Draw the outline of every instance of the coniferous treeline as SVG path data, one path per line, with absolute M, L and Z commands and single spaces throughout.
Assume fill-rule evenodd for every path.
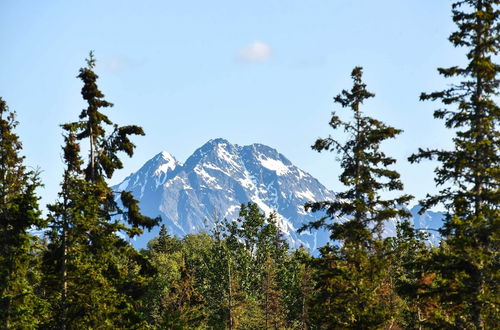
M 41 185 L 37 171 L 27 168 L 21 155 L 22 146 L 15 132 L 17 121 L 4 100 L 0 98 L 0 329 L 381 329 L 493 329 L 498 327 L 500 310 L 499 275 L 500 192 L 499 73 L 500 65 L 495 62 L 500 47 L 499 0 L 461 0 L 452 5 L 453 18 L 459 29 L 449 37 L 453 45 L 467 49 L 467 63 L 462 67 L 440 68 L 438 72 L 454 82 L 447 90 L 421 94 L 421 100 L 441 101 L 444 106 L 433 114 L 456 133 L 453 150 L 420 150 L 409 158 L 410 163 L 432 158 L 439 162 L 434 181 L 443 189 L 419 202 L 424 210 L 437 205 L 445 206 L 446 212 L 439 247 L 426 244 L 426 233 L 412 228 L 404 206 L 412 197 L 404 193 L 399 174 L 390 167 L 397 161 L 381 151 L 381 143 L 396 138 L 402 131 L 364 114 L 363 103 L 373 97 L 362 80 L 362 67 L 352 70 L 353 86 L 333 99 L 341 107 L 333 113 L 329 124 L 336 134 L 317 140 L 312 149 L 337 153 L 342 169 L 339 179 L 348 188 L 333 201 L 311 201 L 305 208 L 322 212 L 326 216 L 303 226 L 302 230 L 328 229 L 331 241 L 314 257 L 305 249 L 290 249 L 274 214 L 263 214 L 255 203 L 243 204 L 235 222 L 220 218 L 209 232 L 189 235 L 183 238 L 171 237 L 163 225 L 158 237 L 149 242 L 147 250 L 134 250 L 127 240 L 159 224 L 161 219 L 142 215 L 137 202 L 129 191 L 112 191 L 107 182 L 122 165 L 121 154 L 134 155 L 133 135 L 145 135 L 141 127 L 115 125 L 104 110 L 113 106 L 98 88 L 93 53 L 77 76 L 83 83 L 81 94 L 87 104 L 76 121 L 61 125 L 64 135 L 63 151 L 65 166 L 58 200 L 47 206 L 47 217 L 40 212 L 36 191 Z M 390 219 L 399 219 L 395 237 L 382 237 L 384 222 Z M 383 199 L 382 191 L 402 192 L 394 199 Z

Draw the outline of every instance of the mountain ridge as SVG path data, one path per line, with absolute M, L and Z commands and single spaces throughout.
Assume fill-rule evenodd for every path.
M 303 224 L 319 218 L 324 214 L 305 212 L 303 205 L 307 202 L 314 201 L 333 200 L 335 194 L 307 172 L 297 167 L 283 155 L 273 148 L 259 143 L 243 146 L 232 144 L 227 139 L 218 138 L 210 140 L 194 151 L 183 163 L 178 161 L 170 153 L 163 151 L 152 157 L 137 171 L 129 175 L 120 183 L 114 186 L 114 189 L 131 191 L 138 200 L 144 214 L 151 216 L 161 215 L 163 223 L 171 234 L 182 236 L 187 234 L 210 230 L 217 218 L 236 219 L 241 203 L 254 202 L 267 216 L 272 212 L 276 213 L 278 225 L 292 247 L 304 246 L 312 250 L 328 242 L 328 233 L 324 230 L 296 233 Z M 142 234 L 133 244 L 138 248 L 145 247 L 146 243 L 158 233 L 158 227 L 151 232 Z M 425 215 L 418 217 L 419 227 L 426 228 L 428 222 L 436 223 L 435 215 L 429 217 Z M 395 221 L 387 222 L 387 234 L 395 234 Z M 416 216 L 416 210 L 411 212 Z

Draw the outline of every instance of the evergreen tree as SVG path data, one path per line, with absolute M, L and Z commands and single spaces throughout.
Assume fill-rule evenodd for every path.
M 213 257 L 208 255 L 214 245 L 210 236 L 204 233 L 187 235 L 182 240 L 169 235 L 164 225 L 159 236 L 148 243 L 148 250 L 142 252 L 150 259 L 153 266 L 156 270 L 154 277 L 149 281 L 147 293 L 143 298 L 143 312 L 146 316 L 149 325 L 155 328 L 181 329 L 186 328 L 205 328 L 208 319 L 207 314 L 208 306 L 206 293 L 209 281 L 207 280 L 210 276 L 206 263 Z M 221 298 L 219 294 L 217 302 L 221 305 Z
M 165 303 L 170 292 L 172 286 L 180 276 L 179 273 L 179 265 L 182 260 L 182 252 L 181 241 L 174 237 L 170 237 L 167 232 L 166 228 L 163 224 L 159 236 L 148 243 L 148 249 L 141 252 L 147 256 L 153 266 L 156 270 L 154 277 L 149 283 L 146 295 L 143 298 L 143 312 L 146 316 L 147 323 L 158 328 L 164 319 L 164 312 L 166 309 Z
M 215 221 L 215 225 L 211 232 L 211 236 L 214 243 L 211 248 L 207 261 L 208 269 L 207 276 L 208 278 L 207 289 L 204 293 L 206 299 L 208 311 L 208 327 L 219 328 L 235 329 L 248 322 L 248 312 L 253 311 L 258 307 L 254 300 L 249 299 L 250 292 L 245 289 L 245 285 L 248 281 L 247 272 L 249 268 L 251 258 L 247 252 L 244 244 L 239 236 L 239 230 L 237 222 L 233 222 L 225 219 Z
M 278 278 L 279 285 L 281 289 L 281 295 L 287 323 L 287 328 L 300 329 L 307 329 L 309 326 L 309 302 L 312 296 L 314 286 L 313 279 L 313 269 L 311 266 L 312 257 L 307 249 L 301 247 L 298 249 L 290 252 L 287 258 L 279 266 L 282 270 L 283 274 Z
M 265 261 L 263 272 L 261 287 L 261 293 L 262 297 L 261 304 L 264 316 L 265 324 L 265 329 L 282 329 L 284 326 L 284 322 L 286 315 L 283 306 L 281 289 L 278 284 L 277 279 L 277 268 L 271 257 L 268 255 Z
M 419 329 L 423 327 L 433 308 L 431 304 L 424 303 L 421 298 L 423 285 L 425 285 L 422 280 L 426 270 L 426 263 L 434 248 L 426 245 L 428 235 L 421 231 L 414 229 L 409 220 L 405 220 L 397 224 L 395 237 L 390 237 L 386 239 L 390 253 L 389 274 L 389 282 L 391 291 L 397 293 L 393 300 L 392 304 L 397 323 L 401 327 L 407 329 Z
M 322 327 L 343 328 L 371 328 L 383 326 L 392 317 L 385 307 L 386 294 L 381 290 L 386 274 L 385 246 L 381 240 L 384 221 L 400 217 L 409 217 L 410 213 L 398 207 L 408 202 L 412 197 L 406 194 L 393 199 L 384 200 L 380 195 L 381 190 L 402 190 L 403 186 L 397 172 L 388 168 L 396 160 L 387 156 L 380 150 L 380 145 L 384 140 L 395 137 L 402 131 L 389 126 L 373 118 L 363 115 L 360 108 L 364 101 L 374 96 L 362 81 L 362 67 L 355 67 L 351 74 L 354 84 L 350 91 L 345 90 L 333 99 L 344 108 L 349 108 L 353 113 L 353 121 L 344 121 L 334 112 L 329 124 L 335 130 L 343 129 L 348 136 L 344 143 L 332 137 L 318 139 L 312 148 L 320 152 L 324 150 L 336 152 L 339 156 L 343 171 L 340 176 L 340 181 L 350 188 L 346 191 L 338 193 L 334 201 L 323 201 L 306 204 L 306 209 L 326 212 L 326 216 L 303 227 L 303 229 L 327 228 L 335 245 L 328 245 L 322 249 L 322 257 L 316 261 L 317 271 L 317 291 L 310 311 L 317 324 Z M 328 219 L 342 219 L 342 221 L 327 222 Z
M 82 95 L 87 104 L 87 108 L 82 110 L 79 121 L 62 125 L 65 132 L 64 156 L 66 164 L 59 201 L 48 207 L 51 212 L 49 219 L 52 230 L 50 234 L 51 241 L 45 258 L 48 292 L 54 302 L 53 320 L 58 320 L 50 326 L 74 328 L 83 325 L 87 327 L 126 327 L 140 322 L 139 311 L 140 298 L 145 292 L 145 282 L 152 269 L 145 258 L 135 251 L 124 239 L 117 235 L 119 231 L 130 238 L 142 233 L 142 228 L 150 229 L 159 222 L 158 218 L 154 219 L 141 215 L 137 202 L 130 192 L 113 192 L 107 184 L 106 179 L 110 179 L 116 169 L 123 168 L 118 153 L 123 151 L 132 157 L 135 146 L 129 139 L 129 135 L 144 135 L 142 129 L 137 126 L 117 126 L 100 110 L 111 106 L 97 86 L 96 81 L 98 77 L 94 72 L 95 60 L 91 51 L 86 67 L 81 69 L 78 76 L 83 82 Z M 89 139 L 89 155 L 87 165 L 80 154 L 80 141 Z M 121 206 L 116 202 L 116 194 L 120 194 Z M 108 135 L 108 127 L 112 128 Z
M 159 324 L 159 328 L 170 329 L 196 329 L 200 328 L 204 320 L 203 310 L 204 306 L 204 301 L 196 289 L 192 276 L 192 272 L 186 267 L 185 262 L 181 262 L 179 272 L 179 277 L 173 282 L 169 292 L 162 298 L 162 309 L 161 320 Z
M 207 270 L 207 284 L 203 294 L 207 305 L 208 317 L 207 325 L 212 328 L 225 328 L 232 329 L 236 328 L 237 321 L 235 311 L 242 303 L 243 298 L 238 283 L 238 274 L 235 268 L 235 264 L 241 249 L 237 237 L 226 230 L 232 225 L 226 220 L 216 220 L 211 232 L 211 237 L 213 242 L 206 260 Z M 234 234 L 236 231 L 230 231 Z
M 282 289 L 284 269 L 287 258 L 288 246 L 283 239 L 276 222 L 276 216 L 272 214 L 267 216 L 261 212 L 255 203 L 241 204 L 239 216 L 235 221 L 217 221 L 212 233 L 213 244 L 211 253 L 209 254 L 207 275 L 209 279 L 204 296 L 206 300 L 208 312 L 208 326 L 216 328 L 264 328 L 280 327 L 285 325 L 286 313 L 282 299 L 283 294 Z
M 234 221 L 216 220 L 210 236 L 204 233 L 187 235 L 182 240 L 169 236 L 165 228 L 161 230 L 159 236 L 148 243 L 148 250 L 143 252 L 151 261 L 157 272 L 153 279 L 149 282 L 148 292 L 144 299 L 143 310 L 150 326 L 163 328 L 167 327 L 172 328 L 257 329 L 308 328 L 308 316 L 307 303 L 311 296 L 312 288 L 311 268 L 307 263 L 311 255 L 303 249 L 291 254 L 276 223 L 275 215 L 265 216 L 255 204 L 249 203 L 241 206 L 239 218 Z
M 443 186 L 442 190 L 422 201 L 423 210 L 439 204 L 446 208 L 447 214 L 441 233 L 444 239 L 441 248 L 434 257 L 433 276 L 439 275 L 428 294 L 435 293 L 434 297 L 439 296 L 440 308 L 433 317 L 448 326 L 479 329 L 495 327 L 499 323 L 498 310 L 500 293 L 498 289 L 499 269 L 498 261 L 500 222 L 500 184 L 499 123 L 500 109 L 496 102 L 499 94 L 499 78 L 500 65 L 494 62 L 500 48 L 499 0 L 461 0 L 452 4 L 453 18 L 459 29 L 448 38 L 455 47 L 467 48 L 467 65 L 437 69 L 444 77 L 453 79 L 453 84 L 446 90 L 421 95 L 421 100 L 441 101 L 447 108 L 434 111 L 434 118 L 445 119 L 445 125 L 456 132 L 453 150 L 420 150 L 409 158 L 412 163 L 425 159 L 436 159 L 441 164 L 435 171 L 435 181 L 438 186 Z
M 14 131 L 18 123 L 15 118 L 15 113 L 9 110 L 5 101 L 0 97 L 0 327 L 4 329 L 15 328 L 33 328 L 40 322 L 42 302 L 35 294 L 37 283 L 34 275 L 37 271 L 35 252 L 36 237 L 29 232 L 34 228 L 42 229 L 46 222 L 42 219 L 38 206 L 38 198 L 35 191 L 41 185 L 36 172 L 28 170 L 24 164 L 24 157 L 20 155 L 22 145 Z

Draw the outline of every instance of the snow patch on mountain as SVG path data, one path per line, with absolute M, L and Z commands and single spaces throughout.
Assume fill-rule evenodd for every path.
M 276 172 L 279 175 L 284 175 L 290 172 L 287 166 L 284 165 L 281 161 L 273 159 L 267 158 L 259 158 L 260 161 L 262 165 L 266 168 Z
M 177 165 L 179 165 L 179 163 L 175 160 L 176 159 L 167 152 L 163 151 L 159 155 L 164 162 L 160 165 L 158 167 L 155 171 L 154 174 L 158 176 L 158 175 L 165 174 L 172 170 L 174 170 Z

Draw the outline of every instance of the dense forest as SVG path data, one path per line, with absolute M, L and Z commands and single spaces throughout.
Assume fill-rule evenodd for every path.
M 441 190 L 419 202 L 423 211 L 441 205 L 446 211 L 439 246 L 428 245 L 427 231 L 411 226 L 405 206 L 413 197 L 405 192 L 399 174 L 391 168 L 397 160 L 382 151 L 382 143 L 393 143 L 401 131 L 365 114 L 361 109 L 365 100 L 375 97 L 363 81 L 363 70 L 359 66 L 352 70 L 352 86 L 333 98 L 336 106 L 328 124 L 333 131 L 331 136 L 317 139 L 312 146 L 315 151 L 332 151 L 342 166 L 339 180 L 346 188 L 331 201 L 315 201 L 305 205 L 305 209 L 325 216 L 303 226 L 299 231 L 329 230 L 330 242 L 315 255 L 303 248 L 291 249 L 280 231 L 275 214 L 265 214 L 253 203 L 242 204 L 238 219 L 216 219 L 216 225 L 205 232 L 179 237 L 171 236 L 164 225 L 145 250 L 138 251 L 131 246 L 130 239 L 161 224 L 161 219 L 144 216 L 131 192 L 113 190 L 108 183 L 115 171 L 123 167 L 120 156 L 134 154 L 133 135 L 144 135 L 143 129 L 137 125 L 118 126 L 108 116 L 106 110 L 113 107 L 98 87 L 94 56 L 92 51 L 77 76 L 83 84 L 81 94 L 87 106 L 74 121 L 60 125 L 64 138 L 62 149 L 65 166 L 57 202 L 46 206 L 47 215 L 43 215 L 37 193 L 42 184 L 38 172 L 26 166 L 19 137 L 15 132 L 17 123 L 15 114 L 0 97 L 0 329 L 378 329 L 495 329 L 500 325 L 499 263 L 500 197 L 499 65 L 496 61 L 500 47 L 499 0 L 459 0 L 452 5 L 452 17 L 458 28 L 448 37 L 453 46 L 466 50 L 464 65 L 438 68 L 439 73 L 451 82 L 445 90 L 421 93 L 420 99 L 441 102 L 433 116 L 455 133 L 452 150 L 419 149 L 407 160 L 413 164 L 428 159 L 437 161 L 434 178 Z M 383 237 L 384 221 L 398 219 L 397 236 Z M 388 191 L 393 199 L 384 199 Z

